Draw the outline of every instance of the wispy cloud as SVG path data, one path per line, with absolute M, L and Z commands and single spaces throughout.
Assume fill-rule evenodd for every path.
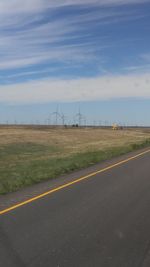
M 1 55 L 0 69 L 3 70 L 28 67 L 32 65 L 36 65 L 55 61 L 62 62 L 84 62 L 88 60 L 95 60 L 97 53 L 97 48 L 99 52 L 108 46 L 108 42 L 104 42 L 105 34 L 101 35 L 98 39 L 94 40 L 92 32 L 93 23 L 99 27 L 106 23 L 111 23 L 116 21 L 136 18 L 137 14 L 134 17 L 132 12 L 121 12 L 117 10 L 106 8 L 98 10 L 94 8 L 100 6 L 109 7 L 126 4 L 131 4 L 149 2 L 148 0 L 76 0 L 55 0 L 51 1 L 45 0 L 27 0 L 23 2 L 19 0 L 0 0 L 0 57 Z M 62 8 L 70 7 L 72 6 L 80 7 L 79 12 L 75 12 L 68 15 L 62 15 Z M 99 61 L 103 58 L 102 52 Z M 90 9 L 86 8 L 90 5 Z
M 150 72 L 150 64 L 146 64 L 148 65 L 141 65 L 135 66 L 137 65 L 133 66 L 130 66 L 125 68 L 126 71 L 130 72 L 134 73 L 133 72 L 137 74 L 138 73 L 145 73 Z
M 51 8 L 63 6 L 67 6 L 74 5 L 72 6 L 79 5 L 88 5 L 105 6 L 122 5 L 133 4 L 137 4 L 137 3 L 141 4 L 145 2 L 149 2 L 149 0 L 50 0 L 52 1 L 46 0 L 27 0 L 22 2 L 19 0 L 0 0 L 0 13 L 4 14 L 17 13 L 27 13 L 38 12 L 44 10 L 48 8 Z
M 139 57 L 142 57 L 140 58 L 147 62 L 150 62 L 150 53 L 147 53 L 143 54 Z
M 10 85 L 0 86 L 0 102 L 10 104 L 26 104 L 56 102 L 67 102 L 104 100 L 120 98 L 150 98 L 150 73 L 145 74 L 135 75 L 114 76 L 108 75 L 101 77 L 84 79 L 60 80 L 51 80 L 49 79 L 41 81 L 31 81 L 26 83 Z

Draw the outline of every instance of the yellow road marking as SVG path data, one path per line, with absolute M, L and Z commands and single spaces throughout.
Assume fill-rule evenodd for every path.
M 7 213 L 10 211 L 14 210 L 20 207 L 25 205 L 42 198 L 53 193 L 65 188 L 66 188 L 70 186 L 80 182 L 94 176 L 98 174 L 106 171 L 123 164 L 135 159 L 141 156 L 150 152 L 150 149 L 133 156 L 121 161 L 109 166 L 94 172 L 82 177 L 77 179 L 73 181 L 62 185 L 56 188 L 50 190 L 34 197 L 27 200 L 19 203 L 10 207 L 0 211 L 0 215 Z

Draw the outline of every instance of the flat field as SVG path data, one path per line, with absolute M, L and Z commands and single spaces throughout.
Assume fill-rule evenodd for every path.
M 2 194 L 17 190 L 22 187 L 44 180 L 54 178 L 58 176 L 72 171 L 76 169 L 82 168 L 108 158 L 128 152 L 140 147 L 145 146 L 150 144 L 150 130 L 142 128 L 140 129 L 127 129 L 115 131 L 111 129 L 89 128 L 57 128 L 41 127 L 5 126 L 0 126 L 0 194 Z

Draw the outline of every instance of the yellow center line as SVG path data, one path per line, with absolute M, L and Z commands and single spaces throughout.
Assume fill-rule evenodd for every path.
M 27 200 L 19 203 L 10 207 L 0 211 L 0 215 L 2 215 L 18 208 L 25 205 L 42 198 L 53 193 L 61 190 L 75 184 L 87 179 L 96 175 L 100 173 L 106 172 L 106 171 L 111 169 L 128 162 L 137 158 L 141 156 L 150 152 L 150 149 L 128 158 L 124 160 L 118 162 L 109 166 L 84 176 L 74 180 L 71 182 L 67 183 L 55 188 L 41 194 Z

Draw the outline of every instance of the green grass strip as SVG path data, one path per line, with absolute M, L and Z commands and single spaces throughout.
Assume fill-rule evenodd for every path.
M 112 148 L 102 151 L 95 151 L 83 153 L 79 153 L 68 157 L 62 158 L 40 159 L 35 160 L 21 161 L 13 164 L 13 160 L 9 166 L 9 163 L 4 166 L 0 166 L 0 194 L 5 194 L 9 192 L 17 191 L 21 188 L 37 183 L 41 182 L 45 180 L 53 179 L 60 176 L 71 172 L 77 170 L 90 166 L 108 159 L 134 151 L 143 148 L 150 146 L 150 139 L 143 141 L 145 142 L 132 144 L 125 147 L 118 147 Z M 37 152 L 35 148 L 34 152 Z M 28 150 L 26 152 L 30 153 Z M 3 150 L 4 155 L 6 156 L 4 152 Z

